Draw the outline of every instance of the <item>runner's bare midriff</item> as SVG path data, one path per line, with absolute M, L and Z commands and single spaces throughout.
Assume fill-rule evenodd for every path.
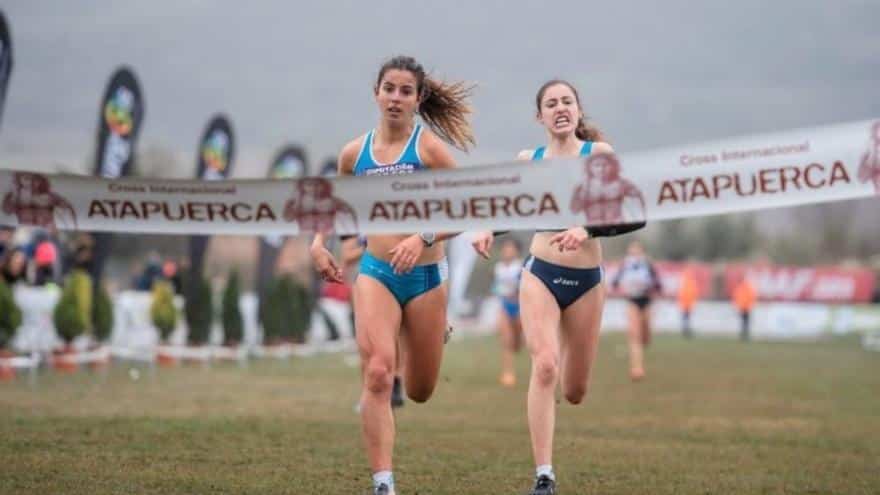
M 553 232 L 539 232 L 534 235 L 530 248 L 530 253 L 536 257 L 548 262 L 563 266 L 574 268 L 588 268 L 600 266 L 602 258 L 602 249 L 599 240 L 595 239 L 589 239 L 584 242 L 580 249 L 573 251 L 566 251 L 560 252 L 556 245 L 550 245 L 550 239 L 557 233 Z
M 390 261 L 392 257 L 388 252 L 412 234 L 397 234 L 395 235 L 375 235 L 367 237 L 367 251 L 376 258 L 386 261 Z M 440 261 L 444 256 L 443 242 L 436 242 L 433 246 L 424 248 L 420 257 L 415 264 L 420 265 L 435 263 Z

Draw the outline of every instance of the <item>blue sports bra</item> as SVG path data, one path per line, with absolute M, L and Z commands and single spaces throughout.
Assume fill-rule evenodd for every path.
M 387 164 L 380 163 L 374 158 L 372 150 L 373 138 L 375 131 L 371 130 L 366 137 L 359 153 L 353 172 L 355 176 L 408 174 L 426 168 L 419 155 L 418 149 L 422 126 L 418 123 L 414 128 L 407 143 L 398 159 L 391 163 Z
M 542 146 L 535 149 L 533 155 L 531 159 L 534 161 L 539 161 L 543 159 L 546 150 L 546 146 Z M 589 141 L 585 141 L 582 146 L 580 151 L 579 156 L 585 156 L 590 154 L 592 148 L 593 142 Z

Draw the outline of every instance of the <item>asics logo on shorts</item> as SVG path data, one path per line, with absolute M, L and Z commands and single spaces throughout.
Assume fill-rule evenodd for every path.
M 562 277 L 558 277 L 554 279 L 553 278 L 553 283 L 558 285 L 573 286 L 577 286 L 581 283 L 577 280 L 575 280 L 567 279 Z

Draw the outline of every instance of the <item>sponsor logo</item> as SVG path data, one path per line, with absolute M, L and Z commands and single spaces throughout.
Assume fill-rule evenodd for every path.
M 837 160 L 830 167 L 819 163 L 813 163 L 803 166 L 789 166 L 759 170 L 749 175 L 744 175 L 737 173 L 714 175 L 710 177 L 688 177 L 663 181 L 656 204 L 673 203 L 687 203 L 702 200 L 728 199 L 732 196 L 737 197 L 777 194 L 800 190 L 812 190 L 832 187 L 839 182 L 849 184 L 851 180 L 843 163 Z
M 645 220 L 645 203 L 641 191 L 631 182 L 621 176 L 621 165 L 616 155 L 608 153 L 590 154 L 585 160 L 583 168 L 584 181 L 576 187 L 571 202 L 571 212 L 576 213 L 583 213 L 587 224 L 592 225 L 602 225 L 637 222 Z
M 329 233 L 336 231 L 357 231 L 357 218 L 354 209 L 346 202 L 333 196 L 333 183 L 326 178 L 318 177 L 310 177 L 298 180 L 295 185 L 295 196 L 286 202 L 283 215 L 284 221 L 297 223 L 301 232 L 314 233 L 314 232 Z
M 863 183 L 873 183 L 875 194 L 880 195 L 880 120 L 872 125 L 870 142 L 868 150 L 863 156 L 860 165 L 858 173 L 859 180 Z
M 216 128 L 208 137 L 203 144 L 201 155 L 205 165 L 204 178 L 208 180 L 219 180 L 224 178 L 226 169 L 228 165 L 228 152 L 230 145 L 230 139 L 228 135 L 225 131 Z
M 580 285 L 578 280 L 567 279 L 562 277 L 558 277 L 554 279 L 553 280 L 553 284 L 559 285 L 570 286 L 576 286 Z
M 70 203 L 65 198 L 51 191 L 51 183 L 45 175 L 27 172 L 17 172 L 13 174 L 12 190 L 6 193 L 2 202 L 2 211 L 8 215 L 15 216 L 19 225 L 31 225 L 51 229 L 56 229 L 56 218 L 63 218 L 64 215 L 69 216 L 69 226 L 76 229 L 76 214 Z

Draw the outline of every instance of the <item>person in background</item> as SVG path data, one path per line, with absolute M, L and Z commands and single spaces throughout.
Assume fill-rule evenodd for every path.
M 47 238 L 38 242 L 35 247 L 33 260 L 35 269 L 34 276 L 34 285 L 38 286 L 42 286 L 55 282 L 56 270 L 56 264 L 58 260 L 58 248 L 52 240 Z
M 682 315 L 682 333 L 685 338 L 689 339 L 693 337 L 693 333 L 691 325 L 691 314 L 699 296 L 694 267 L 688 265 L 683 271 L 681 275 L 681 279 L 677 296 L 678 305 Z
M 27 256 L 24 250 L 18 247 L 9 247 L 6 251 L 3 257 L 0 257 L 0 277 L 9 287 L 19 282 L 26 282 Z
M 740 340 L 745 341 L 750 340 L 750 327 L 751 313 L 757 299 L 757 291 L 748 276 L 744 275 L 735 286 L 732 292 L 732 301 L 740 316 Z
M 15 230 L 14 228 L 6 226 L 0 226 L 0 260 L 2 260 L 5 255 L 8 251 L 12 249 L 13 245 L 13 238 Z
M 514 366 L 514 357 L 521 347 L 522 341 L 522 327 L 520 319 L 519 296 L 519 288 L 522 275 L 523 261 L 520 256 L 520 245 L 515 239 L 509 238 L 504 240 L 501 246 L 499 262 L 495 264 L 493 291 L 499 298 L 501 302 L 501 307 L 498 318 L 498 330 L 502 346 L 502 370 L 499 381 L 504 387 L 513 387 L 516 383 L 516 376 Z
M 651 303 L 655 295 L 659 294 L 662 289 L 660 279 L 653 265 L 647 256 L 643 247 L 638 241 L 633 241 L 628 248 L 628 254 L 612 283 L 613 287 L 621 287 L 629 301 L 628 316 L 629 327 L 628 334 L 630 357 L 630 376 L 633 381 L 638 381 L 644 378 L 645 374 L 644 363 L 644 348 L 650 344 L 651 338 Z

